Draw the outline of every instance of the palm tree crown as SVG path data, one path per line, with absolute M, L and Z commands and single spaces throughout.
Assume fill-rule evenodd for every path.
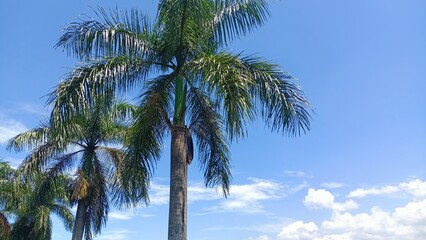
M 86 239 L 92 239 L 92 231 L 100 233 L 102 226 L 106 224 L 110 198 L 117 204 L 120 205 L 120 177 L 118 173 L 123 157 L 123 153 L 121 149 L 109 147 L 113 144 L 119 144 L 126 128 L 126 123 L 120 120 L 126 119 L 131 110 L 131 106 L 123 103 L 114 105 L 110 97 L 98 98 L 87 112 L 74 116 L 66 122 L 58 123 L 52 121 L 44 124 L 39 128 L 33 129 L 18 135 L 10 140 L 8 148 L 20 151 L 26 148 L 33 150 L 22 164 L 23 172 L 30 176 L 34 171 L 45 170 L 51 182 L 56 182 L 59 175 L 68 170 L 75 170 L 74 180 L 70 183 L 71 191 L 69 195 L 72 202 L 77 205 L 77 214 L 73 230 L 73 239 L 81 239 L 84 231 Z M 116 197 L 109 197 L 109 193 Z
M 109 92 L 122 93 L 139 86 L 141 94 L 135 122 L 126 136 L 127 156 L 124 161 L 122 170 L 126 195 L 123 200 L 129 202 L 144 200 L 155 162 L 159 159 L 164 134 L 169 130 L 172 136 L 171 159 L 171 201 L 178 201 L 177 219 L 170 222 L 186 222 L 186 214 L 178 215 L 186 210 L 186 163 L 192 162 L 193 150 L 192 138 L 196 137 L 201 167 L 204 172 L 206 186 L 221 186 L 225 195 L 228 194 L 231 177 L 227 136 L 232 140 L 246 135 L 246 125 L 260 115 L 272 130 L 296 135 L 309 129 L 310 123 L 309 104 L 299 86 L 293 83 L 290 75 L 280 70 L 279 66 L 254 55 L 235 54 L 225 50 L 230 41 L 245 35 L 263 24 L 269 14 L 266 0 L 160 0 L 157 15 L 153 22 L 136 10 L 118 12 L 99 9 L 96 13 L 100 20 L 90 20 L 72 23 L 66 27 L 64 33 L 57 43 L 59 47 L 83 61 L 71 71 L 50 96 L 49 102 L 53 104 L 52 120 L 65 121 L 74 114 L 88 108 L 93 97 Z M 171 230 L 169 225 L 169 239 L 186 239 L 186 228 L 181 226 Z M 169 217 L 174 219 L 172 211 L 176 206 L 171 202 Z M 170 231 L 180 231 L 177 238 L 171 237 Z
M 53 213 L 59 217 L 63 222 L 66 229 L 69 230 L 72 228 L 73 217 L 69 208 L 70 204 L 67 192 L 70 178 L 64 175 L 58 175 L 54 185 L 48 180 L 48 176 L 42 172 L 36 171 L 29 175 L 23 175 L 21 168 L 15 169 L 11 168 L 7 163 L 0 162 L 1 173 L 0 178 L 0 223 L 1 227 L 0 234 L 1 239 L 12 240 L 22 240 L 31 239 L 38 240 L 51 239 L 52 231 L 52 225 L 51 214 Z M 12 217 L 13 223 L 9 223 L 7 216 Z

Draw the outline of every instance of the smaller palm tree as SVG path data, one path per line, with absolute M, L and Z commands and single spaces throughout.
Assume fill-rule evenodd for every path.
M 32 239 L 39 240 L 51 239 L 52 229 L 52 225 L 51 214 L 54 213 L 62 220 L 66 229 L 71 230 L 74 217 L 69 209 L 70 205 L 67 195 L 67 188 L 70 178 L 62 175 L 58 176 L 54 184 L 48 180 L 49 176 L 39 171 L 33 172 L 31 176 L 25 176 L 21 174 L 21 168 L 16 170 L 12 168 L 6 163 L 0 163 L 1 173 L 0 193 L 2 230 L 0 235 L 1 239 L 20 240 Z M 12 216 L 14 220 L 11 225 L 6 216 Z
M 13 189 L 12 186 L 11 181 L 16 172 L 7 162 L 2 162 L 1 160 L 0 165 L 0 239 L 7 239 L 10 237 L 11 229 L 11 225 L 8 219 L 9 212 L 10 206 L 12 202 L 11 194 Z
M 18 150 L 35 148 L 23 163 L 24 172 L 29 174 L 40 169 L 46 169 L 49 176 L 53 181 L 59 175 L 69 170 L 73 170 L 75 174 L 71 186 L 70 198 L 73 203 L 77 205 L 77 210 L 73 228 L 72 240 L 81 240 L 84 234 L 85 239 L 92 239 L 92 232 L 98 234 L 106 223 L 111 199 L 119 206 L 122 198 L 120 187 L 120 176 L 119 171 L 124 154 L 121 149 L 114 147 L 121 143 L 127 126 L 126 122 L 131 114 L 133 106 L 123 103 L 115 104 L 112 96 L 104 96 L 94 101 L 92 106 L 83 111 L 77 113 L 67 121 L 58 123 L 53 120 L 41 126 L 18 135 L 9 142 L 8 148 Z

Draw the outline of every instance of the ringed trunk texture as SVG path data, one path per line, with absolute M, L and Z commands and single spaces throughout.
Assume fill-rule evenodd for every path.
M 168 240 L 187 240 L 187 165 L 186 156 L 185 133 L 185 126 L 175 126 L 172 128 L 171 141 L 171 157 L 170 180 L 169 222 L 168 229 Z
M 82 240 L 84 232 L 84 228 L 85 224 L 87 207 L 87 200 L 86 200 L 82 199 L 84 200 L 79 200 L 78 203 L 75 221 L 74 223 L 72 236 L 72 240 Z

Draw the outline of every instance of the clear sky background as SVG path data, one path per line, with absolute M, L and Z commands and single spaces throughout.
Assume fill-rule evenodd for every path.
M 279 64 L 297 78 L 314 108 L 312 130 L 305 135 L 293 138 L 270 132 L 261 121 L 249 126 L 249 137 L 232 144 L 233 187 L 229 198 L 225 199 L 213 189 L 205 189 L 196 162 L 190 168 L 189 177 L 188 240 L 219 240 L 364 239 L 393 239 L 404 240 L 421 239 L 426 233 L 426 0 L 321 0 L 284 0 L 270 2 L 271 19 L 260 29 L 228 47 L 236 52 L 256 53 Z M 67 23 L 94 15 L 90 7 L 98 7 L 127 9 L 134 7 L 154 16 L 157 1 L 110 0 L 106 1 L 1 0 L 0 8 L 0 156 L 16 166 L 26 155 L 6 152 L 4 141 L 20 132 L 35 127 L 48 111 L 44 106 L 46 99 L 42 97 L 53 89 L 63 75 L 78 62 L 53 46 Z M 166 139 L 162 160 L 158 166 L 151 193 L 151 206 L 125 212 L 112 210 L 106 227 L 97 239 L 166 239 L 169 163 L 169 143 Z M 70 239 L 70 234 L 55 220 L 53 239 Z

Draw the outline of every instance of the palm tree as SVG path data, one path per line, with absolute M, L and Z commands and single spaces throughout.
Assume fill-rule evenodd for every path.
M 79 58 L 82 62 L 73 69 L 51 94 L 49 101 L 53 106 L 52 119 L 64 121 L 74 114 L 88 108 L 93 97 L 111 91 L 115 93 L 125 93 L 137 87 L 142 92 L 136 116 L 136 121 L 126 136 L 127 153 L 122 170 L 127 195 L 124 200 L 134 203 L 145 197 L 155 165 L 160 156 L 164 133 L 171 133 L 171 158 L 169 219 L 168 240 L 186 240 L 187 166 L 193 159 L 193 136 L 197 141 L 201 166 L 205 179 L 205 185 L 212 187 L 220 185 L 225 196 L 228 194 L 231 178 L 228 142 L 246 136 L 246 126 L 260 114 L 270 128 L 274 131 L 297 135 L 308 130 L 310 125 L 309 104 L 299 86 L 293 83 L 290 75 L 280 70 L 279 66 L 254 55 L 235 54 L 225 50 L 229 42 L 245 35 L 263 24 L 269 14 L 266 0 L 160 0 L 157 15 L 154 22 L 136 10 L 124 11 L 99 9 L 96 13 L 100 20 L 90 20 L 71 23 L 65 29 L 56 46 Z
M 48 181 L 47 175 L 41 172 L 33 172 L 31 176 L 25 176 L 21 174 L 21 169 L 16 170 L 12 168 L 6 163 L 1 163 L 0 167 L 2 171 L 0 187 L 0 197 L 2 224 L 1 239 L 14 240 L 24 240 L 29 239 L 40 240 L 51 239 L 52 227 L 51 214 L 54 213 L 62 220 L 67 230 L 71 229 L 73 220 L 73 216 L 69 208 L 70 205 L 67 196 L 67 185 L 69 178 L 63 175 L 58 176 L 55 185 Z M 13 224 L 10 224 L 6 217 L 8 215 L 14 218 Z
M 123 155 L 123 151 L 110 145 L 119 144 L 127 125 L 119 119 L 125 119 L 131 109 L 130 105 L 124 103 L 114 105 L 110 96 L 97 101 L 87 112 L 74 116 L 60 125 L 52 122 L 43 124 L 40 128 L 36 128 L 18 135 L 10 140 L 8 148 L 20 151 L 25 148 L 34 149 L 23 163 L 24 173 L 29 174 L 40 169 L 47 169 L 51 182 L 55 182 L 56 177 L 65 171 L 76 167 L 74 179 L 71 184 L 70 199 L 78 205 L 73 228 L 72 240 L 81 240 L 84 234 L 86 239 L 92 239 L 92 231 L 96 234 L 100 233 L 102 227 L 106 224 L 109 207 L 109 193 L 113 193 L 115 203 L 119 204 L 120 192 L 119 188 L 120 180 L 116 170 L 120 168 Z
M 10 211 L 12 203 L 12 196 L 13 188 L 12 181 L 13 177 L 16 173 L 15 169 L 14 169 L 6 162 L 0 161 L 0 239 L 7 239 L 10 237 L 11 229 L 11 225 L 7 215 L 10 215 Z

